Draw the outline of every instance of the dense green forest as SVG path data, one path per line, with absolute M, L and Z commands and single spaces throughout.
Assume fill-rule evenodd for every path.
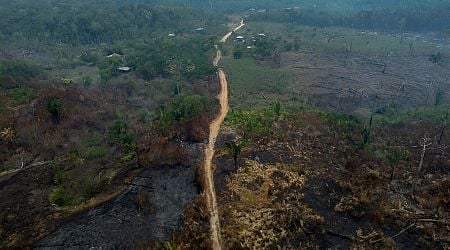
M 151 1 L 160 4 L 167 4 L 174 3 L 186 6 L 194 6 L 212 9 L 221 9 L 231 12 L 238 10 L 243 11 L 252 10 L 250 18 L 251 20 L 283 22 L 293 22 L 311 25 L 330 26 L 346 26 L 356 28 L 387 30 L 413 30 L 417 31 L 450 29 L 450 8 L 445 1 L 435 0 L 428 0 L 424 1 L 414 0 L 405 0 L 401 1 L 391 0 L 371 1 L 373 0 L 349 0 L 341 1 L 325 0 L 321 1 L 309 0 L 302 1 L 288 0 L 275 1 L 265 0 L 233 0 L 229 1 L 191 0 L 186 1 L 174 0 L 164 1 L 155 0 Z
M 357 28 L 377 30 L 398 30 L 421 31 L 440 31 L 450 29 L 450 12 L 448 9 L 434 8 L 427 6 L 424 8 L 385 8 L 387 7 L 364 10 L 353 10 L 348 11 L 338 8 L 331 8 L 321 9 L 313 8 L 309 9 L 297 8 L 277 9 L 261 12 L 254 11 L 250 13 L 249 20 L 256 21 L 266 21 L 290 23 L 296 23 L 321 26 L 345 26 L 353 28 Z
M 53 43 L 86 44 L 108 42 L 145 36 L 161 31 L 184 32 L 193 33 L 196 28 L 203 28 L 214 27 L 225 21 L 214 13 L 188 8 L 166 7 L 144 4 L 123 3 L 111 1 L 74 1 L 11 1 L 0 4 L 0 40 L 37 40 L 41 42 Z M 217 29 L 212 29 L 217 32 Z

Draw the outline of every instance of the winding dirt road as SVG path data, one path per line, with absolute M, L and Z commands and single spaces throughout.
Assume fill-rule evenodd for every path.
M 205 157 L 203 167 L 204 167 L 205 181 L 205 190 L 207 203 L 210 213 L 210 221 L 211 233 L 212 249 L 217 250 L 221 250 L 221 241 L 220 224 L 215 191 L 214 183 L 212 162 L 215 149 L 214 149 L 216 141 L 221 125 L 229 110 L 228 103 L 228 86 L 225 72 L 221 69 L 219 69 L 218 73 L 220 81 L 221 89 L 219 96 L 218 96 L 220 104 L 220 111 L 217 117 L 211 122 L 209 129 L 209 141 L 204 152 Z M 232 34 L 232 33 L 237 31 L 245 25 L 243 20 L 241 20 L 240 25 L 231 32 L 228 33 L 219 41 L 224 44 Z M 218 66 L 221 58 L 221 52 L 216 45 L 217 53 L 213 62 L 214 66 Z

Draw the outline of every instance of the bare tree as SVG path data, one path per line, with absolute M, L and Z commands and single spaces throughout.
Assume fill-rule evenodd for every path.
M 423 166 L 424 159 L 427 147 L 431 146 L 433 144 L 429 142 L 432 140 L 426 136 L 425 135 L 422 139 L 421 145 L 422 147 L 422 151 L 419 165 L 418 169 L 418 173 L 419 171 L 420 173 Z
M 273 47 L 272 60 L 274 65 L 278 68 L 281 66 L 281 52 L 279 48 L 275 47 L 274 49 Z

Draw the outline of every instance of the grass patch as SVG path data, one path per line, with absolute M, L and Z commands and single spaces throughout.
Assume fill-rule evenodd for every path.
M 289 96 L 289 86 L 293 79 L 292 73 L 283 70 L 273 69 L 266 65 L 262 64 L 257 64 L 254 59 L 250 58 L 235 59 L 229 58 L 224 58 L 222 61 L 223 66 L 228 75 L 230 94 L 230 105 L 233 107 L 237 107 L 246 108 L 258 106 L 264 106 L 268 104 L 268 101 L 278 100 Z
M 72 68 L 58 69 L 54 69 L 49 72 L 54 78 L 62 82 L 61 78 L 62 79 L 72 79 L 73 83 L 82 85 L 87 88 L 91 84 L 100 83 L 100 74 L 98 68 L 93 66 L 77 66 L 79 67 Z
M 55 184 L 55 186 L 50 197 L 51 202 L 56 205 L 62 207 L 66 207 L 75 206 L 80 204 L 89 200 L 97 195 L 102 192 L 108 183 L 109 179 L 105 174 L 101 174 L 95 175 L 88 174 L 86 178 L 75 179 L 75 175 L 74 168 L 69 168 L 54 166 L 53 169 L 54 175 L 53 179 Z
M 10 93 L 10 96 L 12 105 L 15 106 L 23 104 L 28 102 L 34 98 L 35 94 L 33 89 L 25 87 L 14 88 Z
M 426 121 L 434 123 L 443 123 L 445 119 L 447 113 L 449 109 L 449 105 L 440 105 L 436 107 L 421 107 L 414 109 L 404 110 L 400 110 L 394 106 L 389 106 L 380 110 L 374 117 L 375 121 L 384 125 L 398 124 L 404 122 L 416 120 L 422 121 Z M 449 122 L 446 126 L 450 127 Z
M 82 154 L 84 159 L 88 160 L 100 158 L 104 157 L 107 153 L 107 149 L 103 146 L 92 146 L 85 149 Z
M 297 41 L 301 47 L 324 49 L 339 52 L 345 52 L 351 47 L 352 52 L 355 52 L 372 55 L 385 55 L 389 54 L 396 55 L 409 55 L 410 53 L 424 55 L 431 55 L 439 51 L 447 55 L 450 54 L 449 50 L 445 48 L 437 48 L 435 45 L 417 40 L 413 40 L 408 38 L 401 38 L 401 34 L 393 34 L 377 33 L 342 27 L 328 27 L 318 28 L 313 26 L 297 25 L 281 23 L 259 22 L 249 22 L 246 27 L 252 31 L 265 33 L 270 36 L 267 38 L 272 38 L 286 41 L 285 45 Z M 412 49 L 410 46 L 412 43 Z
M 81 180 L 77 182 L 73 183 L 70 186 L 60 185 L 54 188 L 50 197 L 51 202 L 61 207 L 65 207 L 74 206 L 78 205 L 91 199 L 97 195 L 102 192 L 107 183 L 107 178 L 96 177 L 90 180 Z
M 268 107 L 262 108 L 258 108 L 246 110 L 233 111 L 229 112 L 229 113 L 225 119 L 225 125 L 239 128 L 243 130 L 245 136 L 250 135 L 254 135 L 261 136 L 270 134 L 274 132 L 272 125 L 275 119 L 279 118 L 283 115 L 282 110 L 279 103 L 274 103 Z

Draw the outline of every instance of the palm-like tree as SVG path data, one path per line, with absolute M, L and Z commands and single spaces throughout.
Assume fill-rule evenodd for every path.
M 0 135 L 1 139 L 8 143 L 8 145 L 10 148 L 14 140 L 14 132 L 12 128 L 8 127 L 6 128 L 4 128 L 0 133 Z
M 238 162 L 238 158 L 246 144 L 244 141 L 238 141 L 234 140 L 236 141 L 227 142 L 225 145 L 226 150 L 231 154 L 233 155 L 234 163 L 235 168 L 237 168 Z

